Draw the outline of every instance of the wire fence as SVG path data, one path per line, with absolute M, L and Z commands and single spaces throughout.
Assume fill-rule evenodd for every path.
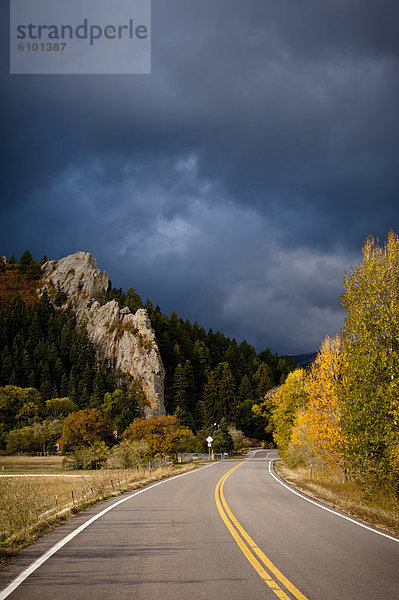
M 152 460 L 145 467 L 141 466 L 136 469 L 127 469 L 115 471 L 109 470 L 94 471 L 79 475 L 67 477 L 63 476 L 39 477 L 4 477 L 0 479 L 0 543 L 19 533 L 32 527 L 44 520 L 52 518 L 67 511 L 77 509 L 82 506 L 110 496 L 114 493 L 127 489 L 133 484 L 154 476 L 160 476 L 171 469 Z

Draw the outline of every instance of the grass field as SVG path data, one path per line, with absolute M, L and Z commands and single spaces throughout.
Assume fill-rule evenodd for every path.
M 50 472 L 55 473 L 63 473 L 62 463 L 63 457 L 61 456 L 33 457 L 25 456 L 0 456 L 0 474 L 9 473 L 46 473 Z
M 110 470 L 62 472 L 62 457 L 1 457 L 0 462 L 0 486 L 0 564 L 4 563 L 8 556 L 13 555 L 49 530 L 72 515 L 108 497 L 141 487 L 146 484 L 195 468 L 193 464 L 174 465 L 151 470 Z M 33 473 L 42 475 L 33 477 Z
M 303 468 L 289 469 L 282 460 L 274 463 L 277 473 L 289 483 L 311 496 L 366 522 L 399 536 L 399 499 L 393 494 L 379 493 L 371 496 L 367 494 L 353 481 L 343 481 L 342 473 L 331 473 L 321 469 L 313 469 L 311 475 L 309 469 Z

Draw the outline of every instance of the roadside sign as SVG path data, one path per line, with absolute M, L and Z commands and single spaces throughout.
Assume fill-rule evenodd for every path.
M 211 442 L 208 442 L 208 448 L 212 447 L 211 446 Z
M 206 439 L 206 441 L 208 442 L 209 446 L 213 440 L 214 439 L 210 436 L 209 435 Z

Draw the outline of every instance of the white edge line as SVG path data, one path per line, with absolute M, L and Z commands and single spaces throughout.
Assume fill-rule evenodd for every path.
M 85 475 L 75 474 L 51 474 L 47 473 L 39 474 L 25 474 L 27 473 L 21 474 L 10 473 L 8 474 L 0 474 L 0 478 L 4 478 L 25 477 L 66 477 L 83 478 L 84 476 Z
M 368 530 L 374 533 L 389 539 L 399 544 L 399 538 L 390 535 L 382 532 L 372 527 L 362 523 L 352 518 L 325 506 L 316 501 L 315 501 L 293 489 L 293 488 L 282 481 L 272 472 L 271 467 L 274 459 L 269 461 L 269 465 L 268 469 L 270 474 L 279 484 L 283 486 L 287 489 L 294 494 L 307 501 L 324 510 L 353 523 L 358 526 Z
M 53 555 L 80 533 L 98 519 L 103 516 L 111 510 L 134 497 L 162 484 L 166 483 L 186 475 L 192 474 L 220 463 L 216 462 L 209 465 L 188 471 L 187 472 L 164 479 L 129 495 L 114 503 L 95 515 L 72 532 L 63 538 L 37 559 L 26 569 L 19 574 L 9 585 L 0 592 L 0 600 L 4 600 L 16 589 L 36 570 Z

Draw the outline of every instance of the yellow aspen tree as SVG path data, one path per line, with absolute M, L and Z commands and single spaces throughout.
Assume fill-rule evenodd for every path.
M 306 393 L 304 387 L 304 369 L 298 369 L 288 374 L 285 383 L 278 387 L 274 394 L 266 394 L 264 402 L 253 406 L 252 410 L 257 414 L 266 418 L 272 424 L 273 438 L 278 448 L 281 457 L 286 458 L 291 435 L 291 431 L 295 414 L 298 408 L 304 407 L 307 400 Z M 268 427 L 265 431 L 269 431 Z
M 297 458 L 298 462 L 306 462 L 310 460 L 315 460 L 331 468 L 343 467 L 345 439 L 341 422 L 341 404 L 339 390 L 343 383 L 345 360 L 340 336 L 332 338 L 327 336 L 324 340 L 317 356 L 305 378 L 304 387 L 308 397 L 308 401 L 303 409 L 298 409 L 295 415 L 291 438 L 291 451 Z

